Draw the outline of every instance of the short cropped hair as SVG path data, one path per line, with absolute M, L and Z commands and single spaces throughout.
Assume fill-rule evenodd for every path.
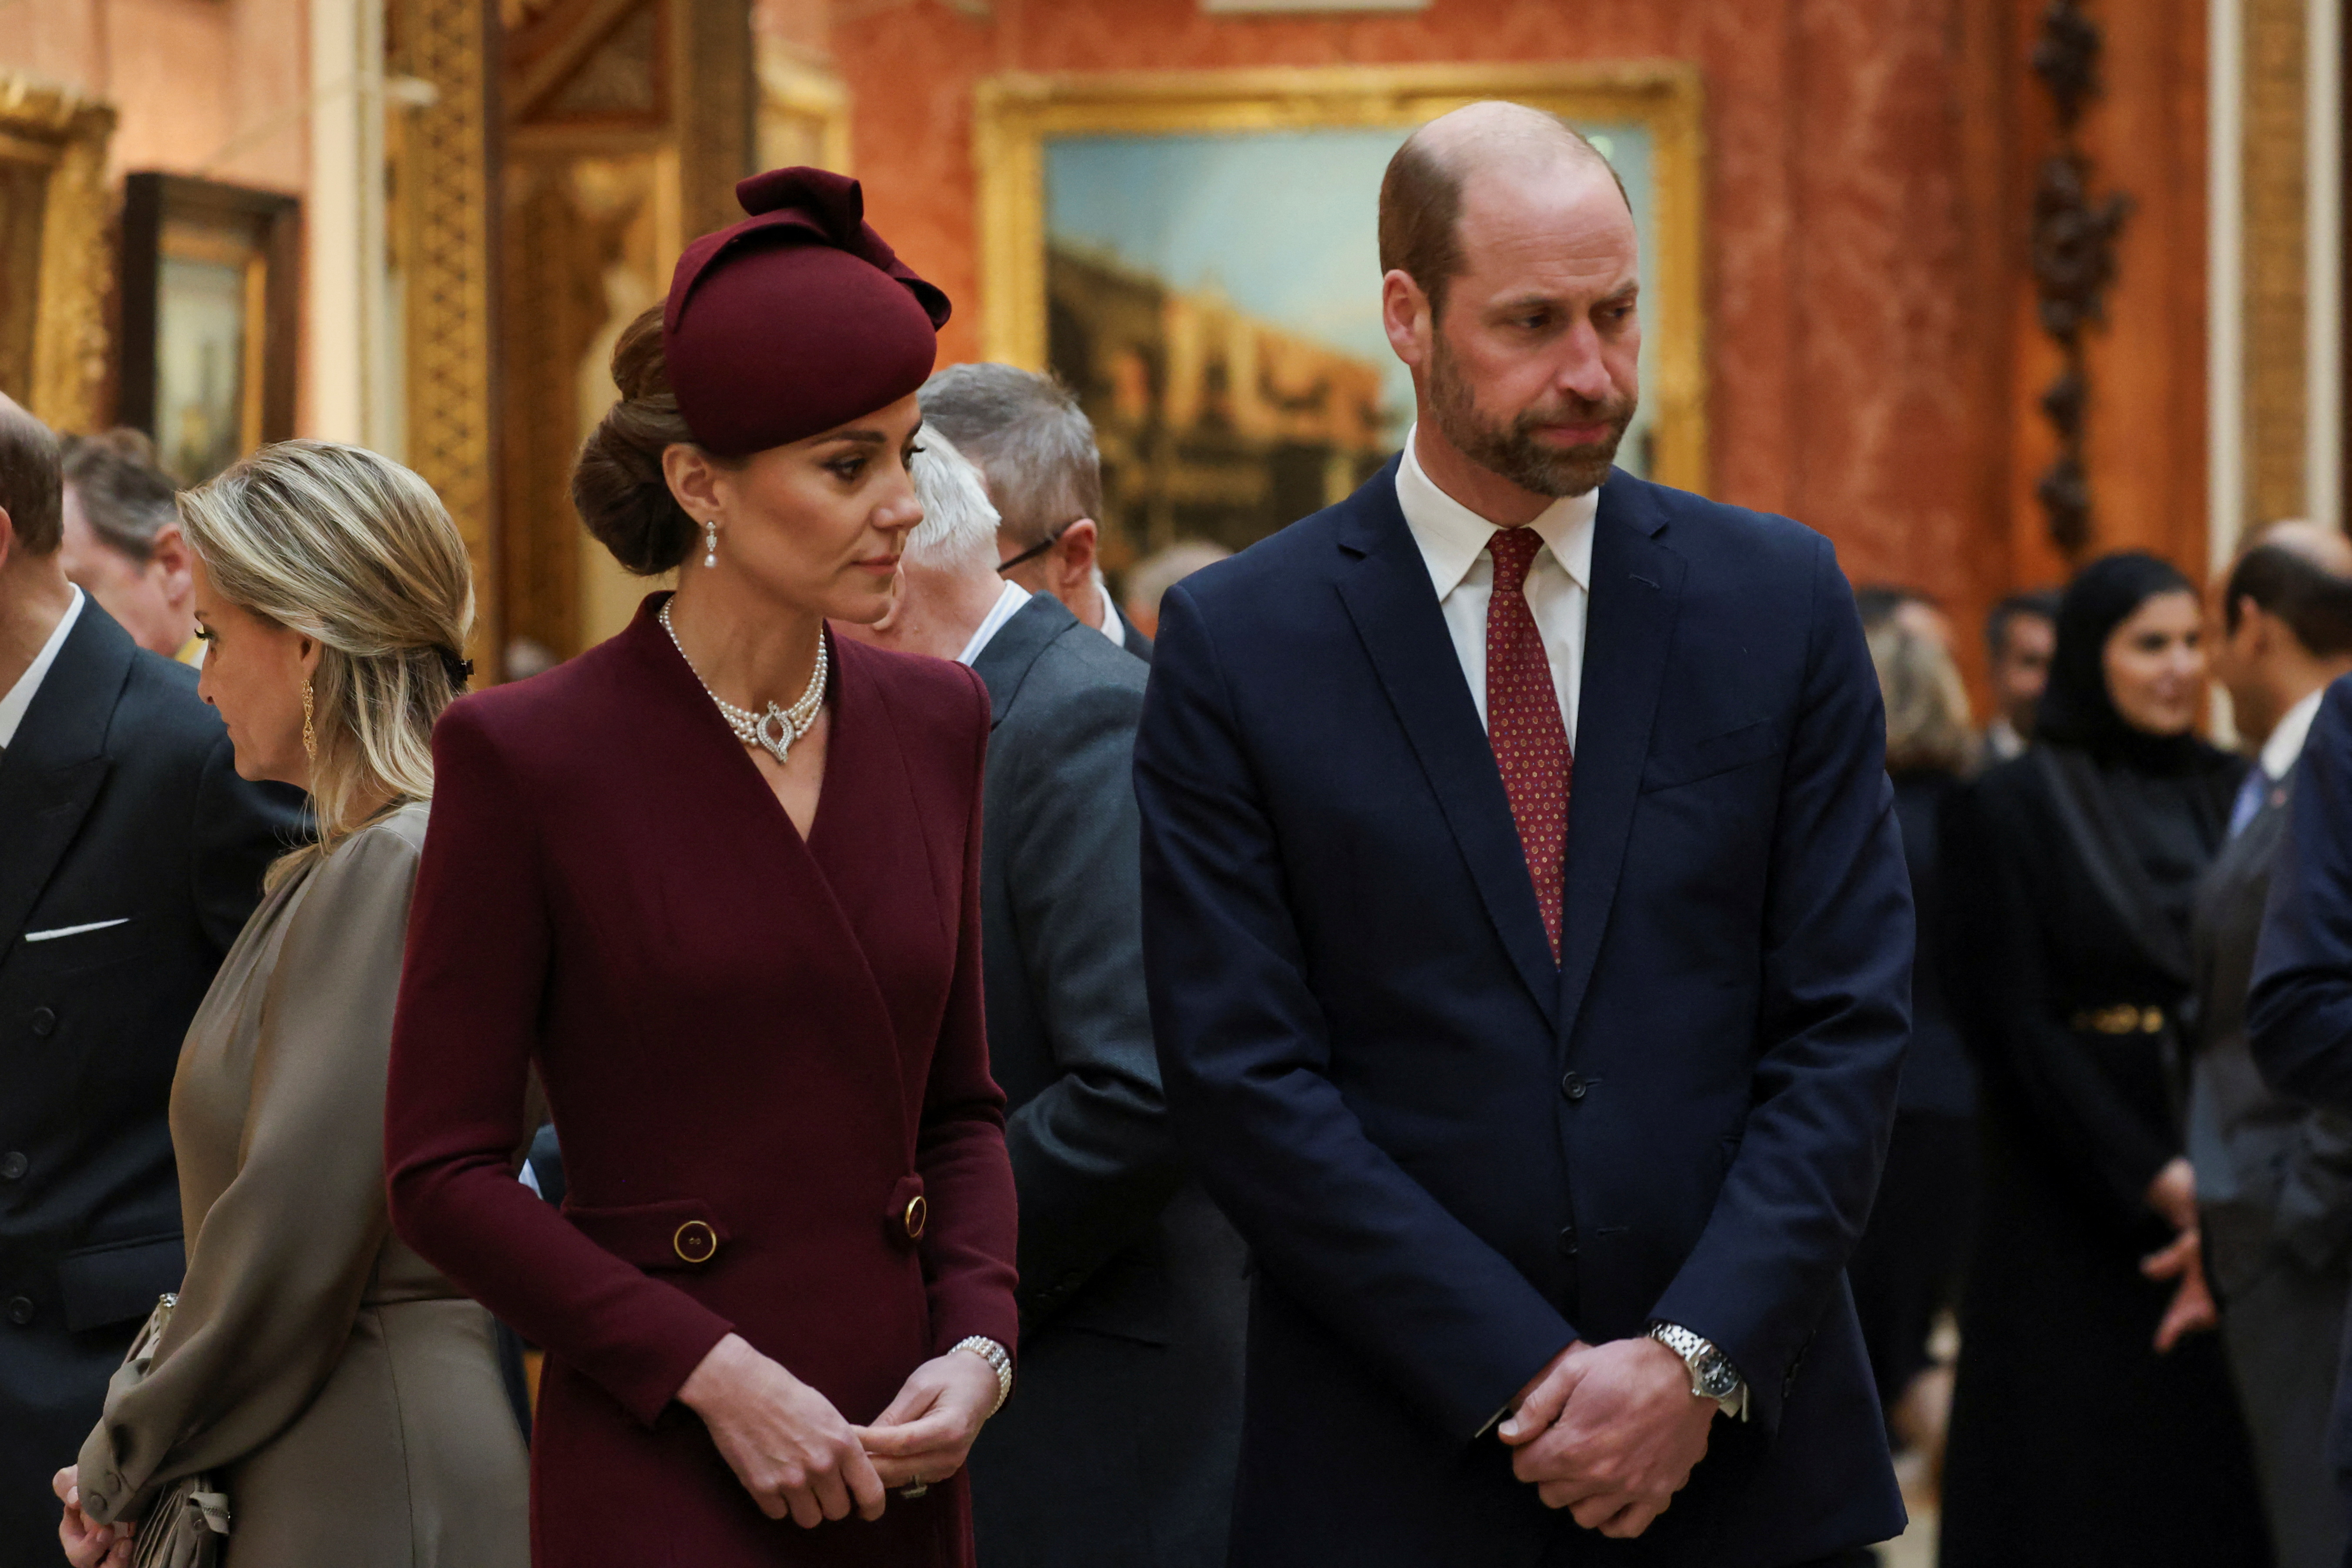
M 63 481 L 74 490 L 81 514 L 101 543 L 142 565 L 152 558 L 157 536 L 165 526 L 177 524 L 176 482 L 155 463 L 152 444 L 142 431 L 120 427 L 93 437 L 66 436 L 61 442 Z
M 37 558 L 55 553 L 62 541 L 62 482 L 58 439 L 47 426 L 14 402 L 0 396 L 0 507 L 10 519 L 16 547 Z
M 1006 364 L 986 363 L 953 365 L 934 374 L 919 392 L 919 402 L 927 427 L 942 433 L 982 471 L 1004 531 L 1024 548 L 1037 546 L 1081 518 L 1099 521 L 1102 508 L 1100 461 L 1093 427 L 1070 390 L 1055 378 Z
M 1417 132 L 1401 145 L 1386 167 L 1379 195 L 1377 230 L 1379 258 L 1382 272 L 1402 271 L 1411 277 L 1429 299 L 1433 321 L 1442 315 L 1451 281 L 1466 270 L 1458 234 L 1464 191 L 1470 170 L 1466 160 L 1445 156 Z M 1606 169 L 1631 207 L 1622 174 L 1588 138 L 1557 117 L 1545 113 L 1569 142 Z
M 992 568 L 997 561 L 999 514 L 988 497 L 982 473 L 938 428 L 925 428 L 919 439 L 911 470 L 916 493 L 924 509 L 924 520 L 909 533 L 905 548 L 908 559 L 924 566 Z
M 2248 601 L 2281 621 L 2307 652 L 2317 658 L 2335 658 L 2352 653 L 2352 580 L 2333 574 L 2301 552 L 2278 544 L 2260 544 L 2246 552 L 2234 567 L 2226 584 L 2223 612 L 2226 628 L 2234 635 L 2242 621 L 2242 605 Z
M 2041 589 L 2013 593 L 1998 601 L 1989 613 L 1985 625 L 1985 636 L 1989 656 L 1997 662 L 2005 656 L 2010 625 L 2020 617 L 2041 619 L 2055 626 L 2061 595 L 2053 590 Z

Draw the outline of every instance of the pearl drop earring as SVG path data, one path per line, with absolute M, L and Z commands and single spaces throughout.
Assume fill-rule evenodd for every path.
M 704 520 L 706 555 L 703 564 L 707 568 L 716 568 L 717 524 L 715 517 Z

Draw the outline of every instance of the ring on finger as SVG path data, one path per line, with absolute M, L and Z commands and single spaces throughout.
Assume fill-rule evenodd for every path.
M 918 1475 L 912 1478 L 909 1485 L 900 1490 L 898 1494 L 902 1500 L 910 1501 L 919 1500 L 928 1494 L 929 1483 L 921 1476 Z

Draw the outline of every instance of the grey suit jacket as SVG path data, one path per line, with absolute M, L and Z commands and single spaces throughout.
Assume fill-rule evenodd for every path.
M 2284 840 L 2290 795 L 2298 770 L 2292 770 L 2245 829 L 2222 848 L 2200 889 L 2192 932 L 2196 987 L 2190 1033 L 2188 1152 L 2197 1172 L 2202 1226 L 2216 1287 L 2223 1296 L 2245 1289 L 2268 1268 L 2289 1258 L 2314 1273 L 2341 1268 L 2352 1237 L 2352 1119 L 2282 1098 L 2268 1089 L 2249 1051 L 2246 1000 L 2273 865 Z
M 1041 594 L 1002 626 L 974 662 L 992 701 L 982 834 L 982 947 L 992 1070 L 1009 1098 L 1007 1138 L 1020 1204 L 1022 1360 L 1015 1398 L 985 1429 L 974 1455 L 976 1530 L 982 1564 L 1130 1564 L 1139 1568 L 1206 1568 L 1221 1563 L 1237 1451 L 1245 1302 L 1242 1242 L 1184 1168 L 1167 1127 L 1140 963 L 1139 820 L 1129 770 L 1149 669 Z

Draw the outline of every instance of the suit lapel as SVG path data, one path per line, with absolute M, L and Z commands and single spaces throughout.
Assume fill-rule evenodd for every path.
M 1393 461 L 1354 496 L 1339 533 L 1342 548 L 1353 558 L 1341 563 L 1339 594 L 1460 848 L 1496 933 L 1548 1022 L 1557 1023 L 1559 979 L 1506 793 L 1423 563 L 1395 499 Z
M 0 763 L 0 944 L 14 942 L 111 769 L 102 749 L 112 712 L 135 653 L 134 644 L 94 601 L 87 601 Z
M 1595 527 L 1573 780 L 1570 802 L 1559 1019 L 1561 1039 L 1573 1034 L 1617 888 L 1675 623 L 1686 563 L 1654 537 L 1663 525 L 1636 480 L 1616 472 L 1603 488 Z
M 1077 624 L 1076 617 L 1051 595 L 1033 594 L 1028 601 L 998 628 L 971 665 L 990 694 L 992 729 L 1002 723 L 1031 668 L 1043 652 L 1064 630 Z

